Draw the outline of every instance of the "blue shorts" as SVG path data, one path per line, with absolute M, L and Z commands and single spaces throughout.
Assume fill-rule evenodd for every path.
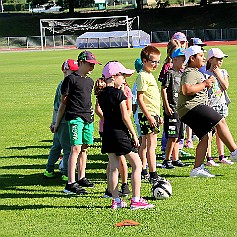
M 70 138 L 70 142 L 72 146 L 86 144 L 93 144 L 93 136 L 94 126 L 93 122 L 91 123 L 86 122 L 82 119 L 79 116 L 78 118 L 68 121 Z

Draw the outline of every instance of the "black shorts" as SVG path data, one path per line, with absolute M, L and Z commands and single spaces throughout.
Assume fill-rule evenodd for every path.
M 159 133 L 160 131 L 158 120 L 159 120 L 159 116 L 157 115 L 158 116 L 153 116 L 156 121 L 157 125 L 156 127 L 151 127 L 148 121 L 146 116 L 142 113 L 139 113 L 138 116 L 140 126 L 141 130 L 141 134 L 144 135 L 145 135 L 149 134 L 153 132 L 155 133 Z
M 177 112 L 176 112 L 169 116 L 164 113 L 164 130 L 166 139 L 171 138 L 177 138 L 182 139 L 184 136 L 184 131 L 183 124 L 180 119 Z
M 214 128 L 219 122 L 223 117 L 220 114 L 210 107 L 206 105 L 198 105 L 185 114 L 181 119 L 181 121 L 189 126 L 193 131 L 199 139 L 202 139 L 206 134 L 214 129 Z
M 117 157 L 118 156 L 125 155 L 131 152 L 136 152 L 136 148 L 134 147 L 134 143 L 130 136 L 129 132 L 124 132 L 126 131 L 113 129 L 107 131 L 104 126 L 104 130 L 102 136 L 102 147 L 101 151 L 103 154 L 106 153 L 115 153 Z

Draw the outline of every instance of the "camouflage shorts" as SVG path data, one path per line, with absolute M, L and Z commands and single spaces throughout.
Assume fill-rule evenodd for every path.
M 139 122 L 141 129 L 141 133 L 142 135 L 146 135 L 152 133 L 159 133 L 160 131 L 159 125 L 158 120 L 159 122 L 159 117 L 158 115 L 154 116 L 153 116 L 157 123 L 157 126 L 155 127 L 151 127 L 148 121 L 146 116 L 142 113 L 139 113 L 138 116 Z

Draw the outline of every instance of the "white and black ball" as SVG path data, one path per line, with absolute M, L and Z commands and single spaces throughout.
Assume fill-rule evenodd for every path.
M 152 187 L 152 193 L 153 197 L 154 197 L 159 200 L 161 200 L 168 199 L 172 194 L 172 187 L 169 181 L 165 180 L 160 180 L 156 182 L 155 182 L 153 186 Z

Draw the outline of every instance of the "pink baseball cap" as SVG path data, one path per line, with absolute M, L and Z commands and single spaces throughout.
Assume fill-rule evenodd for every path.
M 61 69 L 63 70 L 61 71 L 68 70 L 77 71 L 79 69 L 77 61 L 76 61 L 72 59 L 69 59 L 67 60 L 63 63 Z
M 175 39 L 179 41 L 180 42 L 185 41 L 186 43 L 187 39 L 184 33 L 180 32 L 176 32 L 172 37 L 172 39 Z
M 128 69 L 125 68 L 120 62 L 112 61 L 110 62 L 109 62 L 105 65 L 103 69 L 102 74 L 106 80 L 107 79 L 110 78 L 115 75 L 119 73 L 126 74 L 127 77 L 131 76 L 134 72 L 134 70 Z
M 84 61 L 95 64 L 100 64 L 101 66 L 101 63 L 97 61 L 94 54 L 89 51 L 85 51 L 81 52 L 78 56 L 78 61 Z
M 218 48 L 210 48 L 212 49 L 208 50 L 207 56 L 207 60 L 208 60 L 213 57 L 218 58 L 222 58 L 227 57 L 229 56 L 225 54 Z

